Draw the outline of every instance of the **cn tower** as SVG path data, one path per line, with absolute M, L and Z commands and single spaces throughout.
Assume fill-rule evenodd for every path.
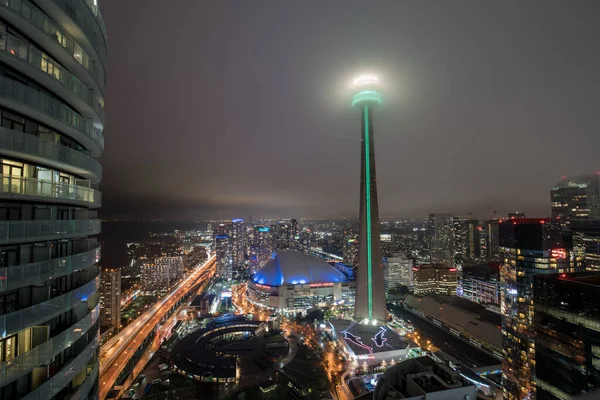
M 357 78 L 354 82 L 355 93 L 352 98 L 352 105 L 361 111 L 361 167 L 360 190 L 360 204 L 359 261 L 357 274 L 355 308 L 354 315 L 355 319 L 364 323 L 384 322 L 386 318 L 385 294 L 380 239 L 377 189 L 376 180 L 373 125 L 374 117 L 374 110 L 381 102 L 381 96 L 377 90 L 379 82 L 377 76 L 365 75 Z

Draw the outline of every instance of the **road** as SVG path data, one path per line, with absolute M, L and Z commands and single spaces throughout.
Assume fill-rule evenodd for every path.
M 106 343 L 100 350 L 100 399 L 104 400 L 121 372 L 144 339 L 149 336 L 156 326 L 173 306 L 195 285 L 204 278 L 204 274 L 215 267 L 215 258 L 214 254 L 211 258 L 184 279 L 167 295 Z

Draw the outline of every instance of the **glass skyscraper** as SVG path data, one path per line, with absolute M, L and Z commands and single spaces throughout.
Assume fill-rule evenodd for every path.
M 97 214 L 102 197 L 97 188 L 102 176 L 102 168 L 97 159 L 103 154 L 104 98 L 106 55 L 106 30 L 95 0 L 0 0 L 0 160 L 2 164 L 2 188 L 0 199 L 0 399 L 92 399 L 98 396 L 98 361 L 99 269 L 100 247 L 95 237 L 101 230 Z
M 564 274 L 545 276 L 536 276 L 534 289 L 535 305 L 535 350 L 536 358 L 535 369 L 537 393 L 537 400 L 554 400 L 572 398 L 582 393 L 591 392 L 600 389 L 600 275 L 596 273 L 585 273 L 581 274 Z
M 503 355 L 502 371 L 504 398 L 511 400 L 521 400 L 532 399 L 535 395 L 534 374 L 536 362 L 534 295 L 533 289 L 535 277 L 539 275 L 553 275 L 570 272 L 569 260 L 570 256 L 570 244 L 565 242 L 560 221 L 555 219 L 531 219 L 519 218 L 499 222 L 499 233 L 500 249 L 505 259 L 501 268 L 501 296 Z

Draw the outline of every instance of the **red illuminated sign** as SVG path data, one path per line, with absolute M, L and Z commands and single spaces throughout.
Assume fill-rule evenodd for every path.
M 567 254 L 566 249 L 562 248 L 558 248 L 556 249 L 552 249 L 551 252 L 551 257 L 554 258 L 561 259 L 565 259 L 567 258 Z
M 256 284 L 255 286 L 262 289 L 266 289 L 270 290 L 271 289 L 270 286 L 263 285 L 259 284 Z
M 310 284 L 311 289 L 312 288 L 325 287 L 333 287 L 333 283 L 312 283 L 314 284 Z

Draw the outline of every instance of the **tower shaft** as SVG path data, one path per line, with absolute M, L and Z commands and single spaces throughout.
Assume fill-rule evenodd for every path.
M 361 106 L 361 128 L 362 132 L 361 149 L 361 175 L 360 198 L 360 232 L 359 261 L 357 275 L 355 311 L 355 318 L 359 320 L 366 319 L 384 321 L 386 316 L 385 297 L 381 251 L 379 225 L 378 201 L 376 179 L 372 105 L 364 102 Z

